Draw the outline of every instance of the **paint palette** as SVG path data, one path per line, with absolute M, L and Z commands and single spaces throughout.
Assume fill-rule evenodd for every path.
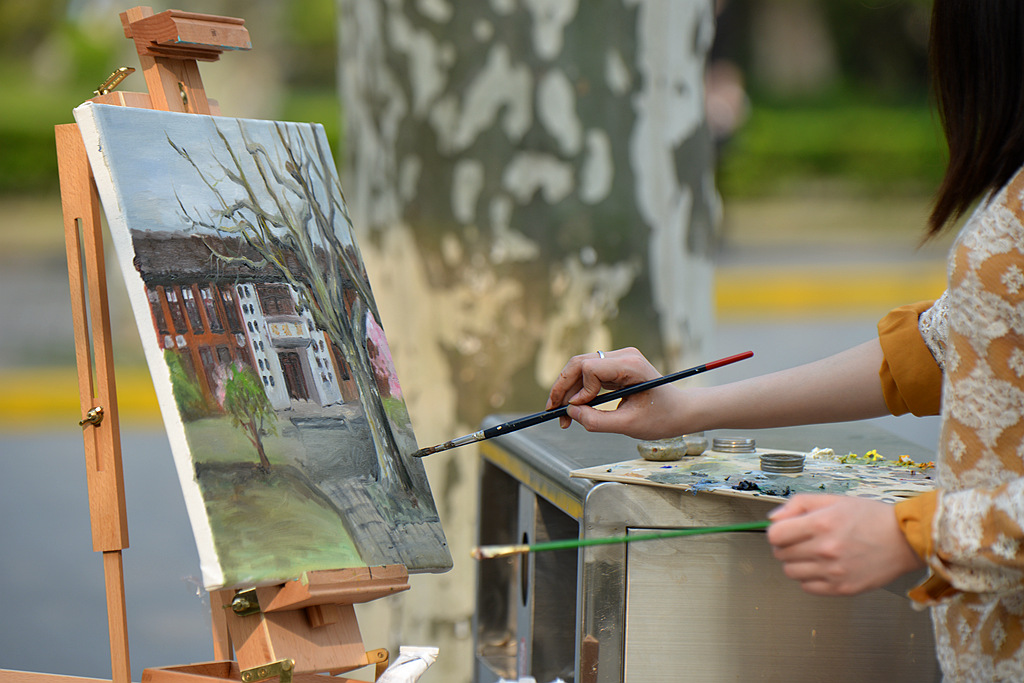
M 854 496 L 889 502 L 895 502 L 932 490 L 937 486 L 934 467 L 902 464 L 900 460 L 844 458 L 829 457 L 826 451 L 801 452 L 758 449 L 748 453 L 732 453 L 708 451 L 702 455 L 673 462 L 659 462 L 639 459 L 575 470 L 570 476 L 594 480 L 640 484 L 747 498 L 753 497 L 783 501 L 796 493 L 823 493 Z M 760 456 L 766 452 L 805 455 L 804 468 L 800 474 L 782 474 L 763 472 L 760 468 Z

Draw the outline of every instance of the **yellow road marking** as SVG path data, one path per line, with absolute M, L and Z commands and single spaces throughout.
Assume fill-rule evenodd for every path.
M 889 268 L 869 268 L 851 265 L 802 267 L 786 272 L 777 268 L 737 268 L 719 269 L 716 274 L 714 300 L 719 319 L 733 320 L 743 316 L 780 317 L 873 313 L 880 317 L 893 307 L 916 301 L 938 298 L 946 287 L 946 277 L 942 264 L 922 263 Z
M 6 389 L 0 396 L 0 428 L 6 431 L 33 430 L 43 426 L 60 425 L 76 426 L 85 413 L 80 407 L 77 371 L 73 366 L 61 367 L 25 367 L 0 369 L 0 385 Z M 154 426 L 161 423 L 156 398 L 147 367 L 118 370 L 116 381 L 120 426 Z

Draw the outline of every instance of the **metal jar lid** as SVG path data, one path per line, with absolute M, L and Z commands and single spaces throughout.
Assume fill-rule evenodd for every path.
M 781 453 L 764 453 L 760 455 L 760 463 L 762 472 L 789 474 L 799 473 L 803 471 L 805 456 L 801 454 Z
M 755 441 L 753 438 L 735 437 L 715 437 L 712 442 L 712 450 L 719 452 L 744 453 L 750 453 L 755 452 Z

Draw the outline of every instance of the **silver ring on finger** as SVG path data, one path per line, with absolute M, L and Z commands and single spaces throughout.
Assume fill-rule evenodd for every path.
M 597 351 L 596 353 L 600 359 L 604 359 L 605 357 L 605 353 L 602 351 Z

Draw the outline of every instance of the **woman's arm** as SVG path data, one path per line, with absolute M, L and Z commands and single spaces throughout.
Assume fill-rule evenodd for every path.
M 604 358 L 589 354 L 574 357 L 569 361 L 552 387 L 547 404 L 548 408 L 569 404 L 568 415 L 589 431 L 622 433 L 635 438 L 654 439 L 721 428 L 747 429 L 854 420 L 889 414 L 879 380 L 878 371 L 883 359 L 881 344 L 875 339 L 830 357 L 790 369 L 721 386 L 689 388 L 665 386 L 624 399 L 615 410 L 600 410 L 586 406 L 602 389 L 615 389 L 655 377 L 659 374 L 636 349 L 624 349 L 606 353 Z M 563 429 L 570 420 L 562 420 Z

